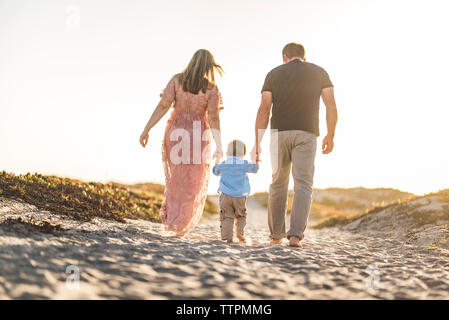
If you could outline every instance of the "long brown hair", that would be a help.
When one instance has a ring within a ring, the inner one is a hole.
[[[207,89],[214,85],[215,85],[215,70],[222,76],[223,71],[221,66],[216,63],[213,55],[209,51],[204,49],[199,49],[201,50],[196,51],[193,56],[185,70],[180,74],[179,80],[185,92],[190,92],[194,94],[198,94],[200,90],[204,93],[206,93]]]

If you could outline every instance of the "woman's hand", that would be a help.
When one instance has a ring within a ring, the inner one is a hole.
[[[150,130],[160,121],[163,116],[167,113],[171,106],[171,101],[161,99],[159,103],[151,116],[140,137],[140,144],[145,148],[148,142],[149,137],[148,135]]]
[[[217,148],[214,153],[213,155],[213,159],[216,159],[214,160],[219,161],[223,156],[223,152],[221,148]]]
[[[140,144],[145,148],[148,142],[149,136],[149,135],[148,131],[144,131],[144,133],[143,131],[140,137]]]

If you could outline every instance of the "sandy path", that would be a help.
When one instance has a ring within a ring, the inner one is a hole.
[[[267,212],[266,208],[263,208],[254,198],[250,197],[247,200],[247,225],[250,226],[263,229],[268,230],[267,221]]]
[[[382,240],[372,236],[360,235],[335,229],[309,230],[302,249],[295,249],[283,246],[268,247],[268,230],[262,225],[267,213],[249,204],[248,208],[251,212],[247,231],[252,245],[228,245],[218,240],[218,221],[210,220],[202,223],[194,230],[189,238],[181,239],[164,235],[161,224],[130,220],[127,225],[105,220],[95,220],[90,223],[82,223],[41,211],[32,206],[0,197],[0,298],[141,298],[145,299],[164,298],[257,298],[292,299],[426,298],[449,299],[449,259],[427,249],[405,244],[396,239]],[[35,225],[43,221],[59,225],[67,230],[50,233],[39,232]],[[80,272],[79,286],[66,285],[68,265]],[[20,216],[25,221],[34,220],[29,224],[8,222]]]
[[[247,225],[256,228],[263,230],[268,230],[267,219],[267,209],[260,205],[252,196],[247,199]],[[218,196],[209,196],[211,200],[215,201],[218,205]],[[289,225],[289,219],[286,219],[286,227],[290,226]]]

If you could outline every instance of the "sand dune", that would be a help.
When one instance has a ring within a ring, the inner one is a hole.
[[[249,245],[225,244],[218,239],[218,221],[212,217],[203,221],[188,237],[181,239],[164,234],[162,225],[148,221],[128,220],[126,224],[97,218],[90,222],[81,222],[40,210],[28,204],[0,197],[0,299],[30,298],[53,299],[131,298],[144,299],[202,298],[247,299],[251,298],[280,299],[390,299],[398,298],[449,299],[449,257],[445,248],[434,249],[424,242],[409,242],[394,229],[389,233],[382,233],[386,227],[372,217],[365,217],[341,229],[335,228],[308,230],[303,249],[294,249],[284,245],[269,247],[266,220],[266,210],[251,202],[248,206],[249,215],[247,232]],[[79,286],[74,275],[75,270],[80,272]],[[444,225],[434,225],[426,230],[437,227],[444,232]],[[428,203],[420,209],[430,208]]]
[[[432,247],[436,250],[440,250],[443,254],[448,254],[449,244],[445,239],[449,239],[449,203],[439,200],[439,195],[428,195],[430,196],[419,197],[410,201],[390,205],[384,208],[379,208],[341,228],[341,229],[361,234],[369,234],[374,236],[377,234],[382,238],[394,238],[418,246],[423,246]]]

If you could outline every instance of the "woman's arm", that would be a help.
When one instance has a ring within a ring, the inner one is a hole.
[[[213,156],[213,158],[219,159],[223,156],[222,147],[221,137],[219,112],[217,109],[217,112],[208,112],[208,119],[209,123],[216,146],[216,150]]]
[[[171,102],[170,102],[166,100],[160,100],[160,101],[157,106],[148,122],[143,131],[140,137],[140,144],[144,147],[147,145],[149,136],[148,134],[151,128],[153,128],[168,111],[169,110],[171,106]]]

